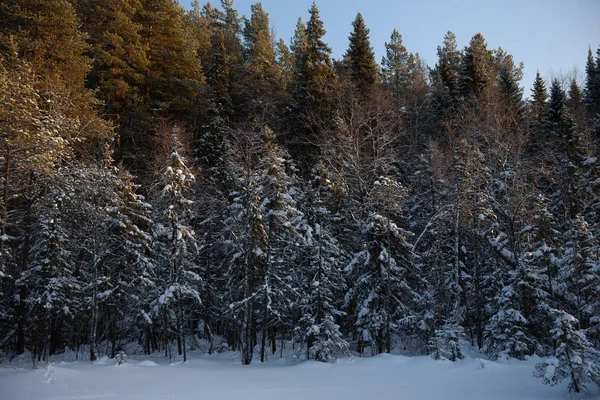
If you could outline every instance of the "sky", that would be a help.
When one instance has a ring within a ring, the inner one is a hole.
[[[537,69],[546,80],[556,77],[566,76],[576,69],[579,83],[583,86],[585,78],[585,65],[589,46],[595,52],[600,46],[600,0],[420,0],[316,0],[327,33],[324,40],[331,46],[333,58],[341,58],[348,46],[348,37],[352,28],[351,24],[358,12],[362,13],[370,32],[370,39],[378,62],[380,62],[393,29],[397,29],[403,37],[403,43],[409,52],[418,53],[431,68],[437,61],[436,51],[448,29],[455,33],[460,48],[464,48],[475,33],[482,32],[490,49],[501,47],[512,55],[516,63],[523,62],[525,66],[522,86],[526,88],[524,95],[528,97]],[[277,38],[283,38],[289,45],[298,17],[308,20],[308,12],[313,0],[262,0],[263,8],[268,12]],[[250,16],[250,6],[257,0],[235,0],[234,5],[241,15]],[[179,0],[184,6],[189,7],[191,0]],[[213,5],[219,4],[221,0],[212,0]]]

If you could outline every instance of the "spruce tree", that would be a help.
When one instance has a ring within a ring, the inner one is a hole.
[[[438,60],[432,72],[434,82],[441,86],[441,90],[439,102],[447,109],[456,107],[459,94],[459,76],[461,72],[461,61],[464,54],[459,50],[454,32],[448,31],[444,37],[443,45],[437,47],[437,52]]]
[[[515,111],[520,111],[522,104],[523,89],[518,85],[523,76],[523,63],[521,63],[517,66],[514,62],[513,57],[501,48],[500,48],[494,52],[494,60],[497,70],[496,74],[499,88],[506,106]]]
[[[370,44],[369,37],[370,30],[366,26],[362,16],[359,12],[352,24],[353,30],[349,37],[349,47],[344,56],[344,62],[347,63],[352,81],[357,88],[362,93],[367,92],[378,83],[379,73],[373,50]]]
[[[548,119],[549,123],[554,124],[559,124],[563,119],[563,112],[565,105],[566,96],[564,91],[558,79],[553,79],[550,93],[550,97],[548,105]]]
[[[580,88],[576,80],[572,78],[569,88],[567,105],[572,112],[576,112],[580,107],[583,101],[583,93]]]
[[[598,364],[600,360],[600,354],[586,338],[584,334],[575,328],[578,322],[576,318],[562,311],[556,313],[556,319],[552,331],[553,337],[557,344],[554,357],[545,362],[536,365],[535,376],[543,379],[544,383],[554,386],[564,380],[569,379],[568,389],[577,393],[585,390],[585,384],[592,382],[600,385],[600,368]]]
[[[286,170],[286,160],[290,157],[275,143],[275,136],[269,127],[264,127],[262,140],[263,152],[262,156],[258,163],[253,179],[256,186],[256,193],[261,199],[261,211],[265,218],[266,238],[266,258],[264,268],[260,273],[260,280],[257,289],[261,309],[258,316],[262,322],[260,353],[261,362],[265,362],[267,333],[272,330],[282,330],[289,322],[290,318],[289,311],[291,307],[297,300],[297,291],[290,270],[292,260],[296,257],[296,246],[301,243],[301,237],[296,226],[298,220],[303,215],[297,208],[295,199],[292,195],[294,191],[292,178]]]
[[[231,254],[227,269],[228,289],[228,298],[230,302],[230,311],[234,317],[234,323],[240,343],[243,364],[248,364],[252,361],[256,335],[260,334],[260,351],[261,361],[266,360],[266,343],[268,334],[274,332],[286,333],[285,327],[289,325],[291,317],[289,313],[292,305],[297,301],[297,292],[293,277],[291,265],[296,255],[296,249],[301,241],[296,225],[301,216],[293,195],[293,178],[288,173],[289,162],[287,154],[276,144],[274,134],[267,126],[259,132],[240,132],[236,143],[232,146],[239,161],[232,173],[235,179],[226,225],[232,237],[228,247]]]
[[[185,361],[187,357],[186,340],[186,321],[189,315],[189,307],[197,307],[202,303],[200,293],[202,270],[196,263],[197,241],[195,233],[191,225],[192,213],[191,186],[195,180],[195,176],[186,165],[185,158],[180,155],[181,145],[178,140],[178,128],[174,127],[172,134],[172,150],[163,169],[160,183],[162,188],[155,201],[155,225],[153,231],[153,244],[155,248],[155,257],[159,271],[158,296],[151,305],[153,313],[162,323],[166,340],[173,336],[177,339],[178,351]]]
[[[492,67],[493,60],[492,57],[492,52],[488,50],[486,41],[481,33],[477,33],[473,37],[464,51],[461,62],[461,69],[459,77],[459,84],[460,92],[463,98],[468,99],[481,96],[490,86],[494,79]]]
[[[35,89],[36,79],[28,63],[19,59],[14,54],[0,58],[0,138],[3,144],[0,153],[0,165],[2,194],[0,200],[0,235],[7,240],[0,241],[0,269],[16,278],[29,270],[32,238],[37,217],[35,213],[38,202],[43,200],[45,194],[55,181],[60,178],[57,169],[74,158],[74,152],[68,138],[80,130],[80,122],[70,118],[59,110],[50,112],[40,109],[39,104],[43,104],[39,91]],[[14,293],[19,293],[11,319],[15,325],[17,355],[25,351],[27,282],[15,281]],[[19,243],[23,243],[21,250],[16,247]]]
[[[531,102],[533,115],[535,119],[538,123],[542,122],[547,113],[547,105],[548,93],[544,81],[540,75],[539,71],[537,71],[532,90],[532,98]]]
[[[592,307],[597,295],[596,283],[599,278],[600,263],[596,251],[598,245],[596,240],[583,217],[577,216],[570,224],[569,228],[564,235],[564,253],[560,263],[560,292],[565,301],[564,308],[577,317],[581,328],[588,328],[590,324],[590,319],[595,316]]]
[[[347,259],[347,254],[333,234],[334,217],[329,209],[334,190],[327,168],[321,162],[313,172],[313,178],[307,190],[304,212],[305,218],[300,226],[304,237],[305,254],[300,265],[301,271],[300,280],[305,283],[301,288],[306,295],[301,297],[299,303],[300,318],[299,325],[296,329],[297,333],[306,345],[307,358],[327,362],[335,359],[340,355],[349,355],[349,346],[340,330],[339,321],[346,314],[340,310],[341,298],[346,286],[342,271]]]
[[[346,268],[350,278],[354,283],[349,289],[346,298],[346,306],[354,305],[354,321],[358,343],[358,350],[362,352],[365,347],[371,347],[372,355],[392,351],[393,335],[407,330],[410,320],[416,316],[414,304],[418,296],[412,283],[416,270],[414,254],[408,239],[412,234],[399,226],[400,204],[405,195],[405,189],[392,178],[382,177],[376,180],[370,194],[370,209],[363,227],[362,236],[363,245]]]
[[[292,125],[289,142],[293,157],[302,163],[310,164],[318,151],[315,145],[319,140],[319,131],[323,130],[322,121],[326,122],[325,126],[328,127],[333,113],[333,96],[336,82],[336,78],[330,56],[332,49],[322,40],[326,32],[317,7],[314,2],[309,11],[310,17],[304,30],[304,24],[299,19],[291,48],[295,59],[294,76],[292,87]]]
[[[595,60],[591,49],[590,47],[588,54],[586,65],[586,75],[585,96],[585,100],[589,109],[593,114],[600,112],[600,55]]]

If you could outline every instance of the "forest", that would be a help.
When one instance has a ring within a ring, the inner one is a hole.
[[[492,360],[533,356],[552,357],[537,365],[535,375],[550,385],[566,379],[577,393],[589,382],[600,383],[600,80],[600,49],[589,49],[584,80],[562,76],[547,82],[538,71],[535,82],[522,82],[523,65],[504,49],[489,49],[483,34],[475,33],[463,50],[450,30],[440,41],[435,65],[428,66],[404,45],[400,31],[391,31],[382,60],[376,60],[363,16],[356,15],[344,57],[333,59],[316,3],[298,21],[290,42],[274,37],[268,13],[258,1],[247,18],[239,14],[231,0],[182,7],[176,0],[9,0],[0,2],[0,360],[29,352],[35,364],[63,351],[83,349],[94,362],[106,348],[113,359],[126,343],[137,342],[147,354],[161,352],[169,358],[171,342],[183,358],[198,339],[209,343],[208,352],[239,351],[243,365],[265,360],[285,347],[293,347],[300,358],[329,362],[351,354],[367,356],[396,351],[454,361],[464,358],[464,345],[478,349]]]

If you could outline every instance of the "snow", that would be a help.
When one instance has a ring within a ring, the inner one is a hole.
[[[542,360],[536,357],[523,361],[512,360],[493,362],[468,357],[455,363],[448,361],[435,361],[426,356],[412,357],[385,354],[370,358],[344,358],[329,364],[312,361],[300,362],[291,358],[281,359],[275,356],[264,364],[257,362],[249,366],[241,366],[239,354],[230,352],[208,356],[195,351],[188,362],[184,363],[177,359],[173,362],[160,356],[129,356],[128,363],[117,365],[116,360],[103,358],[98,362],[56,362],[33,369],[25,365],[21,368],[5,363],[5,368],[0,368],[0,398],[27,400],[73,399],[120,400],[138,399],[159,400],[215,399],[226,400],[280,399],[293,400],[307,399],[348,400],[380,399],[465,400],[473,399],[504,400],[563,399],[569,397],[566,381],[555,387],[545,385],[532,375],[535,364]],[[589,394],[573,395],[573,399],[598,398],[600,392],[595,385],[589,385]]]

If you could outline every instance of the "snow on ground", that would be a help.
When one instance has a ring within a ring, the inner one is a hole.
[[[85,361],[42,364],[38,369],[16,368],[11,363],[0,368],[0,400],[119,400],[123,399],[172,400],[201,399],[234,400],[273,399],[298,400],[314,399],[341,400],[396,399],[451,400],[562,399],[569,398],[566,382],[556,387],[547,386],[531,375],[538,358],[522,361],[493,362],[471,358],[455,363],[447,361],[435,361],[427,357],[408,357],[393,355],[380,355],[375,357],[343,359],[334,364],[277,359],[261,364],[241,366],[238,355],[230,352],[211,356],[194,353],[187,363],[169,363],[168,359],[152,356],[131,358],[127,364],[117,365],[115,361],[104,358],[93,364]],[[572,396],[576,399],[600,399],[600,390],[595,386],[590,386],[588,395]]]

